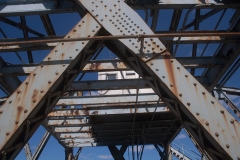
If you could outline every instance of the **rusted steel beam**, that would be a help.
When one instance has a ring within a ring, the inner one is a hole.
[[[94,130],[91,128],[95,126],[96,125],[91,125],[87,126],[70,126],[72,127],[64,126],[57,126],[54,128],[54,132],[61,133],[91,133],[89,134],[94,133]],[[114,132],[121,132],[130,131],[133,129],[130,127],[126,128],[116,129],[98,129],[98,133],[102,133],[100,132],[106,133],[104,132],[108,133],[113,132],[114,135]],[[150,130],[156,130],[154,131],[159,132],[163,130],[166,132],[169,128],[170,127],[164,126],[166,127],[163,126],[159,127],[150,127]],[[143,128],[140,125],[140,123],[136,123],[141,127],[134,127],[133,130],[137,132],[142,132]],[[182,128],[176,128],[172,127],[172,130],[177,130]]]
[[[93,140],[95,139],[99,139],[99,140],[101,139],[107,141],[108,138],[111,139],[115,137],[116,139],[118,138],[122,138],[127,137],[132,135],[125,135],[127,136],[120,135],[122,136],[116,135],[115,136],[113,132],[113,135],[107,136],[98,136],[93,134],[83,133],[62,133],[60,136],[61,141],[67,140],[68,141],[70,139],[79,139],[77,140],[88,138]],[[156,132],[152,134],[150,134],[152,133],[145,135],[149,137],[154,136],[161,136],[165,134],[167,134],[164,132]],[[134,134],[135,137],[142,136],[141,131],[139,135],[139,132],[138,134]],[[167,133],[168,134],[174,134],[172,133]],[[144,135],[147,133],[142,134]]]
[[[126,103],[135,103],[136,101],[136,95],[107,95],[103,96],[91,96],[73,97],[64,97],[57,102],[56,105],[56,106],[60,106],[77,105],[84,105],[103,104],[107,104]],[[149,102],[157,102],[159,97],[155,94],[140,94],[138,97],[138,103]]]
[[[82,116],[101,115],[118,114],[131,114],[135,112],[135,109],[133,108],[124,108],[118,109],[118,108],[100,109],[92,109],[86,108],[84,109],[67,110],[57,111],[51,111],[48,115],[48,117],[52,117],[50,118],[56,117],[60,117],[58,116],[65,117],[73,117]],[[142,108],[138,107],[138,108],[136,111],[136,113],[143,113],[141,114],[148,113],[152,113],[155,111],[155,107],[150,107],[146,106],[146,108]],[[156,112],[168,112],[169,110],[170,109],[166,108],[165,107],[162,103],[156,110]]]
[[[119,39],[119,41],[106,41],[107,46],[121,58],[128,62],[128,65],[132,66],[139,73],[141,77],[149,78],[148,82],[159,96],[169,107],[173,112],[175,109],[180,110],[180,112],[176,111],[176,115],[180,116],[184,121],[192,123],[200,129],[199,137],[203,137],[205,143],[197,142],[204,148],[211,148],[206,150],[211,157],[214,157],[230,159],[235,159],[240,156],[238,151],[240,139],[239,131],[240,125],[231,114],[227,112],[225,108],[215,99],[211,96],[205,88],[173,57],[168,52],[164,52],[166,49],[162,43],[156,38],[149,37],[144,39],[144,43],[140,43],[143,37],[139,36],[139,43],[136,39],[132,39],[130,43],[128,39]],[[94,1],[95,5],[92,5],[92,1],[86,0],[79,0],[79,1],[111,35],[132,34],[136,32],[139,34],[153,34],[151,30],[143,21],[139,15],[132,10],[122,1],[115,1],[103,0],[99,2]],[[113,23],[119,24],[129,26],[124,30],[118,29]],[[186,125],[193,135],[196,129]],[[120,15],[121,19],[119,20],[116,15]],[[195,133],[194,138],[198,139]],[[210,150],[214,150],[216,152],[211,152]],[[154,80],[150,78],[154,76]],[[105,10],[104,14],[101,13]],[[106,6],[109,9],[105,9]]]
[[[58,43],[56,42],[52,43],[45,43],[30,45],[32,44],[22,46],[20,45],[2,46],[0,46],[0,52],[10,52],[19,51],[38,50],[50,50],[54,48]],[[207,37],[182,37],[179,43],[180,44],[187,44],[196,43],[200,44],[205,43],[221,43],[219,42],[226,43],[236,43],[239,41],[236,39],[232,39],[222,40],[220,36],[209,36]],[[163,44],[167,45],[172,44],[176,44],[178,39],[178,37],[172,37],[174,38],[168,37],[162,37],[160,38]],[[18,41],[25,41],[25,39],[19,39]],[[51,39],[50,37],[46,37],[49,39],[49,38]],[[38,38],[41,39],[45,39],[43,38]],[[58,37],[60,37],[59,35]],[[17,39],[15,40],[17,41]]]
[[[85,66],[81,72],[95,72],[116,71],[127,71],[131,70],[130,67],[126,66],[121,60],[92,60]],[[222,58],[218,57],[213,58],[211,57],[199,57],[195,58],[189,57],[178,57],[177,60],[186,68],[218,68],[224,65],[224,61]],[[37,66],[41,65],[42,64],[37,64],[17,65],[7,65],[3,63],[1,69],[0,67],[0,71],[2,74],[0,77],[17,76],[29,75]],[[70,72],[75,72],[80,73],[80,71],[72,71]]]
[[[23,41],[19,41],[13,40],[15,41],[9,40],[5,40],[0,42],[0,46],[6,46],[19,45],[23,45],[38,44],[45,43],[64,42],[82,41],[93,40],[107,40],[122,39],[126,39],[145,38],[152,38],[171,37],[202,37],[215,36],[219,37],[223,36],[236,37],[240,36],[240,33],[238,32],[203,32],[205,33],[197,32],[191,32],[175,33],[171,33],[147,34],[142,33],[142,35],[139,31],[140,34],[126,35],[121,35],[103,36],[85,37],[81,37],[64,39],[60,38],[48,39],[28,40]]]
[[[45,66],[38,66],[26,79],[1,107],[0,121],[9,123],[0,123],[0,159],[14,159],[17,154],[38,127],[48,112],[60,97],[62,92],[64,92],[69,84],[75,79],[77,75],[68,75],[67,69],[82,69],[83,67],[91,58],[97,47],[100,46],[92,41],[86,41],[82,42],[75,42],[70,44],[60,43],[48,55],[43,61],[42,64],[48,64]],[[92,17],[88,14],[70,31],[66,37],[92,36],[96,35],[101,27]],[[58,90],[60,94],[53,95],[49,94]],[[53,63],[60,60],[59,64]],[[89,48],[91,52],[86,52]],[[64,82],[67,77],[68,81]]]

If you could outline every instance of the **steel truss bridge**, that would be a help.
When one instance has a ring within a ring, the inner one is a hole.
[[[124,159],[123,155],[128,146],[153,144],[159,152],[161,159],[170,159],[171,150],[169,145],[183,127],[201,154],[208,159],[240,159],[240,139],[239,108],[230,97],[240,95],[240,90],[237,83],[230,87],[225,84],[233,77],[240,79],[236,73],[239,69],[240,37],[240,4],[238,0],[124,0],[2,0],[0,4],[0,25],[10,25],[8,30],[1,29],[0,51],[1,75],[0,81],[2,94],[0,110],[0,159],[5,160],[14,159],[23,148],[28,152],[28,141],[40,125],[44,126],[47,131],[35,155],[28,155],[28,159],[37,159],[45,145],[50,135],[54,136],[62,146],[66,148],[66,159],[76,159],[84,146],[107,146],[115,159]],[[139,74],[139,78],[120,80],[82,80],[85,74],[116,71],[129,71],[133,70]],[[65,35],[57,34],[57,28],[51,15],[62,15],[66,13],[78,13],[82,19]],[[135,94],[97,95],[85,96],[84,92],[103,90],[127,90],[136,89]],[[97,60],[103,48],[107,48],[120,59]],[[28,26],[27,17],[33,15],[39,18],[32,19],[31,23],[39,24],[38,19],[45,30],[41,31]],[[185,45],[191,46],[191,53],[179,53],[180,48]],[[226,23],[224,16],[229,16],[225,29],[217,29],[221,23]],[[217,44],[217,48],[206,55],[206,50],[213,44]],[[13,32],[17,29],[21,36],[8,37],[8,33]],[[166,9],[173,14],[161,18],[161,13]],[[39,55],[44,54],[44,50],[51,50],[39,63]],[[153,89],[154,93],[141,93],[140,89]],[[169,21],[169,25],[165,31],[159,30],[159,28]],[[78,154],[74,157],[71,150],[75,147],[79,148]],[[147,15],[141,17],[134,10],[142,12]],[[228,108],[222,106],[220,100],[225,102]],[[12,17],[17,17],[21,22],[16,22]],[[209,24],[211,18],[217,21]],[[121,150],[117,149],[116,145],[121,145]],[[198,51],[200,45],[203,51]],[[28,61],[23,61],[24,55]],[[233,14],[227,14],[231,10]]]

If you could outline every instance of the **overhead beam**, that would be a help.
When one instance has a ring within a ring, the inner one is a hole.
[[[91,96],[73,97],[65,97],[59,100],[56,104],[56,106],[60,106],[77,105],[86,105],[105,104],[109,104],[114,103],[112,104],[121,103],[128,103],[128,104],[137,102],[136,101],[136,96],[138,95],[133,95],[127,94],[129,95],[124,95],[120,94],[122,95],[113,95],[95,96]],[[156,94],[140,94],[138,97],[138,103],[153,102],[157,102],[159,98]]]
[[[44,43],[44,42],[41,44],[37,44],[31,45],[33,44],[27,44],[23,46],[22,45],[0,46],[0,52],[8,52],[19,51],[38,50],[50,50],[54,48],[58,43],[56,42],[48,43]],[[226,43],[236,43],[239,41],[235,39],[230,39],[224,40],[219,36],[209,36],[207,37],[182,37],[180,40],[179,44],[189,44],[196,43],[200,44],[211,43],[221,43],[219,42]],[[178,37],[170,38],[165,37],[167,38],[162,37],[161,39],[162,43],[166,45],[175,44],[178,42]],[[44,39],[51,39],[51,37],[47,37]],[[23,40],[25,39],[18,39],[18,41]],[[60,38],[62,37],[60,36],[56,36]],[[45,38],[40,38],[43,39]]]
[[[0,17],[7,16],[26,15],[47,14],[51,14],[71,12],[77,12],[77,10],[73,3],[70,1],[64,1],[60,6],[56,7],[55,5],[55,1],[53,0],[52,1],[48,1],[28,2],[29,3],[23,2],[1,2],[0,5],[1,10],[0,11]],[[219,3],[213,0],[208,1],[208,3],[213,5],[211,5],[205,4],[200,1],[196,0],[187,1],[161,0],[159,3],[147,1],[142,1],[132,6],[133,9],[138,10],[143,8],[143,7],[147,9],[187,9],[193,6],[194,5],[201,5],[203,6],[198,6],[198,8],[231,8],[239,7],[239,3],[235,2],[229,4]],[[228,2],[230,1],[225,1]]]
[[[82,72],[95,72],[116,71],[127,71],[132,70],[127,66],[120,60],[92,60],[83,68]],[[199,57],[195,58],[189,57],[178,57],[177,60],[186,68],[218,68],[224,65],[224,61],[222,58],[218,57],[213,58],[211,57]],[[21,76],[28,75],[38,66],[43,64],[38,64],[18,65],[4,65],[3,63],[2,67],[1,72],[3,77],[8,76]],[[73,72],[75,71],[70,71]]]
[[[160,104],[156,110],[154,109],[156,108],[151,108],[146,106],[146,108],[140,108],[138,107],[135,112],[135,108],[123,108],[119,109],[115,108],[103,109],[88,109],[90,108],[82,109],[69,110],[55,111],[51,111],[48,115],[49,118],[59,117],[63,118],[64,117],[72,117],[83,116],[100,115],[118,114],[122,114],[121,115],[125,114],[142,113],[142,114],[146,113],[163,112],[167,112],[170,110],[167,108],[163,108],[165,107],[162,103],[161,106]]]
[[[4,39],[0,41],[0,46],[4,46],[23,45],[42,44],[44,43],[63,42],[83,41],[90,40],[107,40],[126,39],[146,38],[151,38],[180,37],[203,37],[214,36],[218,36],[227,37],[225,36],[232,37],[239,37],[240,35],[240,33],[238,32],[229,32],[208,31],[204,32],[184,32],[166,33],[162,33],[154,34],[152,31],[151,34],[145,34],[139,35],[138,33],[140,32],[132,32],[132,34],[127,34],[122,35],[122,34],[100,36],[88,37],[79,37],[73,38],[69,37],[68,39],[59,38],[57,37],[51,39],[45,38],[41,39],[31,39],[23,40],[19,41],[19,39],[13,39],[7,40],[9,39]]]

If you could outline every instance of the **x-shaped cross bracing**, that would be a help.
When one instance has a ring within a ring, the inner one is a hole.
[[[133,69],[152,87],[155,92],[161,99],[176,115],[205,152],[214,159],[229,158],[235,159],[239,158],[240,135],[239,124],[232,116],[217,100],[213,98],[203,86],[169,53],[158,38],[144,38],[140,35],[149,34],[154,34],[151,30],[135,12],[121,0],[79,0],[79,4],[86,8],[89,12],[68,34],[65,38],[84,37],[92,37],[98,35],[101,28],[101,34],[108,35],[139,35],[139,38],[131,39],[108,40],[104,42],[107,47],[118,55],[127,65]],[[102,41],[86,40],[87,41],[59,43],[49,54],[43,61],[41,66],[36,67],[36,68],[0,108],[0,140],[1,154],[0,158],[4,159],[13,159],[30,137],[62,95],[77,75],[68,73],[69,69],[77,69],[81,71],[102,43]]]

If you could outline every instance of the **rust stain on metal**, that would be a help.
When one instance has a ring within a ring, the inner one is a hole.
[[[91,114],[93,115],[97,115],[98,113],[98,111],[95,111]]]
[[[167,71],[168,76],[169,78],[170,84],[174,85],[173,86],[172,89],[171,89],[174,94],[177,95],[177,87],[175,81],[175,77],[174,70],[173,66],[172,66],[174,62],[170,62],[174,59],[173,58],[170,54],[170,53],[167,54],[163,56],[163,57]]]
[[[23,107],[22,106],[18,106],[17,109],[17,113],[15,121],[18,122],[19,122],[21,112],[23,111]],[[15,122],[15,124],[16,124],[16,123]]]
[[[90,67],[88,68],[91,70],[98,70],[102,69],[101,64],[102,63],[91,63]]]
[[[37,95],[39,91],[35,89],[33,95],[32,96],[32,100],[36,99]]]
[[[87,110],[83,110],[84,115],[89,115],[89,111]]]
[[[79,115],[79,111],[77,110],[75,110],[75,115]]]

